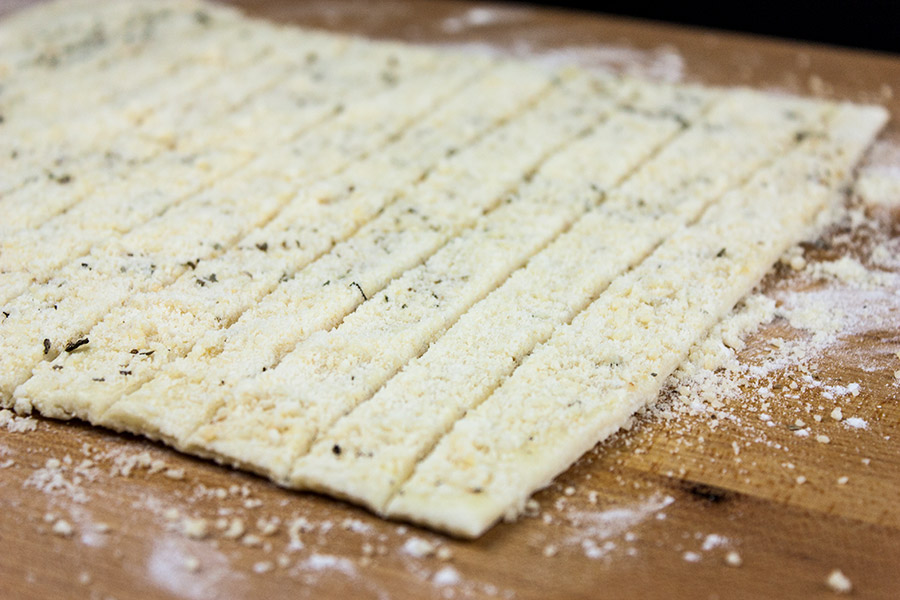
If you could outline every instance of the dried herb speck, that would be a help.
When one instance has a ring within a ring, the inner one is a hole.
[[[73,342],[68,343],[65,347],[65,352],[70,353],[80,347],[89,343],[89,338],[85,337],[80,339]]]
[[[354,286],[358,289],[364,300],[365,301],[369,300],[368,299],[360,284],[354,281],[350,285],[350,287],[354,287]]]

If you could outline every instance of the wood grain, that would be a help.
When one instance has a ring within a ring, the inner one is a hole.
[[[319,496],[285,491],[264,480],[181,455],[148,441],[72,423],[40,421],[35,432],[0,434],[0,485],[0,597],[9,598],[387,598],[391,597],[556,598],[811,598],[832,596],[824,582],[831,569],[840,568],[854,584],[854,598],[900,598],[900,506],[900,389],[893,372],[900,368],[900,295],[879,308],[888,318],[866,322],[860,295],[862,325],[808,363],[816,380],[835,385],[860,382],[859,396],[845,398],[845,411],[868,421],[868,429],[852,429],[828,419],[820,391],[808,390],[797,400],[784,398],[784,390],[804,374],[789,367],[771,377],[776,400],[767,408],[773,427],[759,420],[759,393],[749,385],[725,408],[738,419],[712,425],[707,417],[683,414],[671,420],[650,416],[598,447],[537,496],[541,515],[497,526],[476,542],[463,542],[377,519],[360,509]],[[881,139],[900,144],[900,91],[885,86],[900,82],[899,57],[555,11],[494,6],[473,20],[472,4],[453,2],[257,2],[241,1],[253,14],[335,30],[428,43],[475,44],[517,54],[594,64],[639,65],[643,70],[708,84],[738,84],[885,104],[895,117]],[[900,210],[873,211],[874,228],[834,229],[807,250],[807,260],[866,255],[873,241],[900,239]],[[740,356],[748,363],[762,363],[772,353],[772,339],[803,336],[779,319],[753,336]],[[815,429],[831,438],[828,445],[796,436],[789,426],[808,403],[826,418]],[[800,292],[810,284],[789,269],[779,267],[766,281],[764,290]],[[127,477],[120,470],[142,452],[185,474],[179,480],[136,466]],[[216,525],[216,519],[241,518],[256,539],[229,540]],[[415,537],[452,552],[448,560],[403,551]],[[181,530],[185,518],[206,518],[211,532],[203,539],[191,539]],[[291,543],[288,524],[302,517],[308,523],[298,535],[303,547]],[[61,460],[59,481],[45,480],[47,459]],[[70,537],[53,534],[50,529],[60,517],[74,526]],[[744,565],[726,566],[725,554],[738,551]],[[277,523],[275,532],[264,536],[265,522]]]

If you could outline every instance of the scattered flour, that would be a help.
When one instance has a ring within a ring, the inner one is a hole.
[[[826,580],[826,584],[830,589],[836,593],[844,594],[848,594],[853,590],[852,582],[838,569],[834,569],[828,576]]]
[[[730,543],[729,539],[723,536],[716,534],[708,534],[705,538],[701,547],[703,551],[707,552],[713,549],[726,546]]]
[[[857,417],[851,417],[845,419],[842,421],[844,425],[850,428],[859,429],[868,429],[868,423],[864,419]]]
[[[252,596],[247,588],[246,580],[240,572],[232,568],[226,555],[207,543],[197,542],[188,542],[168,536],[162,536],[155,541],[147,561],[146,570],[150,583],[175,597],[193,600],[209,600],[226,597],[245,597]]]
[[[23,433],[37,430],[37,419],[27,416],[18,416],[10,410],[4,409],[0,409],[0,428],[4,428],[11,433]]]
[[[475,7],[467,10],[462,15],[445,18],[441,23],[441,28],[444,32],[454,34],[470,29],[475,29],[497,24],[517,22],[532,12],[527,9],[513,9],[509,8],[499,9],[483,7]]]
[[[336,571],[350,577],[355,576],[357,573],[354,563],[347,558],[331,555],[314,553],[302,562],[300,564],[302,568],[315,571]]]
[[[464,42],[444,44],[441,45],[458,51],[499,56],[511,56],[532,62],[547,68],[557,68],[569,65],[576,65],[589,70],[611,73],[616,73],[671,83],[680,82],[684,77],[685,67],[683,57],[674,48],[663,46],[650,50],[643,50],[619,46],[608,46],[600,44],[583,46],[567,46],[551,48],[543,48],[524,39],[519,39],[510,47],[501,49],[494,45],[478,42]]]
[[[435,554],[436,549],[436,545],[422,538],[416,537],[410,537],[404,544],[402,548],[403,552],[417,558],[421,558],[431,556]]]
[[[579,546],[586,557],[596,559],[605,556],[618,546],[610,539],[625,534],[630,542],[635,537],[629,531],[666,508],[674,502],[674,498],[670,496],[654,495],[634,504],[600,511],[585,511],[569,509],[564,512],[563,518],[576,532],[568,536],[563,543]],[[543,548],[544,556],[554,556],[559,549],[554,545]]]
[[[436,572],[433,578],[433,582],[435,585],[442,586],[455,585],[459,583],[461,579],[459,573],[452,567],[446,566]]]

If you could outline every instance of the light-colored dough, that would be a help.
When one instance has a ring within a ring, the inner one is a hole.
[[[0,405],[60,418],[74,417],[156,438],[188,452],[263,473],[284,485],[346,497],[384,514],[471,538],[521,510],[527,498],[648,403],[697,340],[746,293],[841,193],[853,167],[886,119],[884,110],[734,90],[658,84],[567,69],[553,72],[520,62],[277,26],[196,0],[77,0],[46,4],[0,22],[0,112],[4,119],[0,158]]]

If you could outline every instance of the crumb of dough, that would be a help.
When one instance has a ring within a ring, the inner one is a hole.
[[[816,441],[820,443],[826,444],[830,443],[830,438],[826,435],[821,434],[816,436]]]
[[[838,569],[834,569],[828,576],[826,580],[826,584],[830,589],[836,593],[847,594],[851,592],[853,588],[852,583],[848,577],[842,573],[842,571]]]
[[[543,548],[542,555],[549,558],[556,556],[558,553],[558,547],[552,544],[549,544]]]
[[[840,421],[843,419],[842,409],[839,407],[835,407],[830,414],[830,416],[833,420]]]
[[[449,561],[453,556],[453,552],[448,546],[442,546],[437,549],[436,556],[439,560],[444,561]]]
[[[731,550],[727,553],[725,557],[725,562],[728,566],[735,567],[739,567],[743,564],[743,560],[740,554],[736,551]]]
[[[847,476],[842,476],[837,479],[838,486],[839,485],[845,485],[849,482],[849,477]]]

